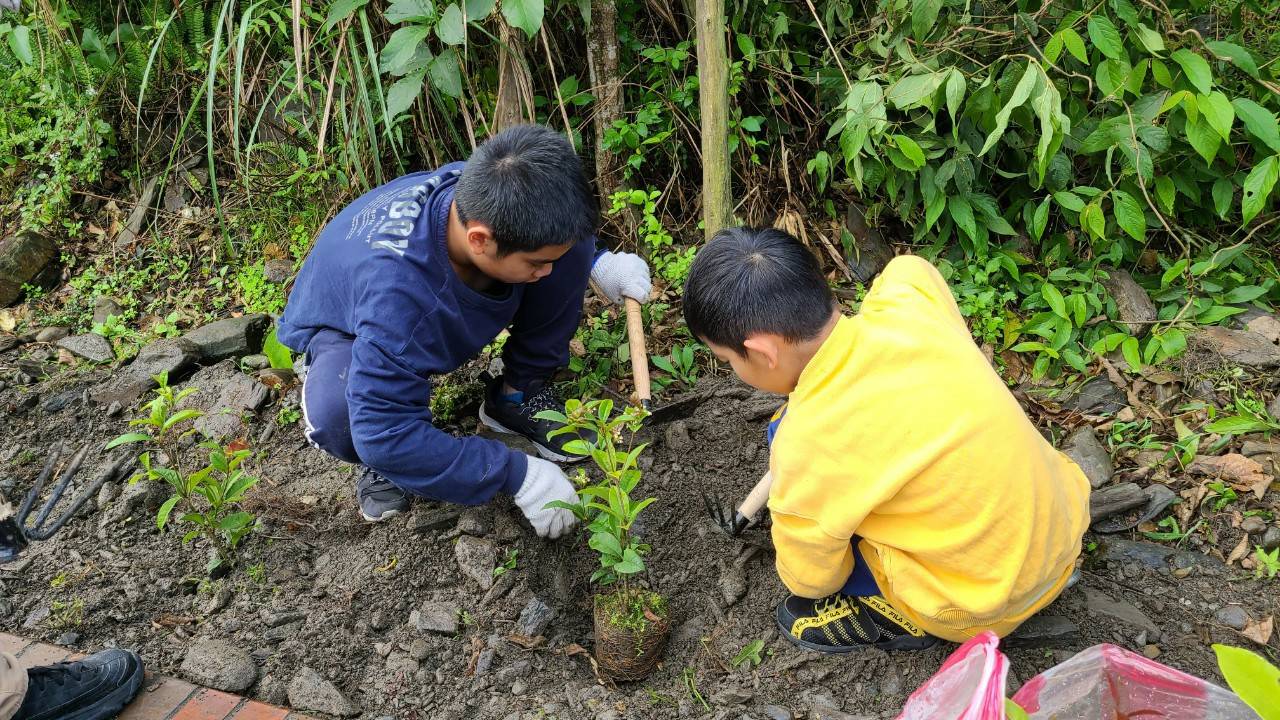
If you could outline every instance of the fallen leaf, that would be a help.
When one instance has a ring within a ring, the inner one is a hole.
[[[93,223],[89,223],[86,229],[87,232],[101,238],[106,235],[106,231],[97,225]]]
[[[546,639],[543,635],[534,636],[530,636],[518,634],[511,634],[506,637],[506,641],[525,649],[533,649],[545,645]]]
[[[239,438],[232,441],[226,445],[226,452],[231,453],[237,452],[248,449],[249,445],[243,438]]]
[[[0,309],[0,330],[7,332],[12,332],[16,327],[16,319],[12,311],[8,309]]]
[[[581,654],[590,655],[590,652],[577,643],[572,643],[562,648],[560,652],[566,656],[570,657]]]
[[[1273,616],[1268,616],[1260,621],[1250,621],[1241,632],[1242,635],[1260,645],[1266,645],[1269,641],[1273,632]]]
[[[1247,555],[1251,549],[1249,536],[1246,533],[1241,539],[1237,546],[1233,549],[1226,559],[1226,563],[1229,565],[1239,560]]]
[[[1270,475],[1266,474],[1264,467],[1259,463],[1238,453],[1231,453],[1226,455],[1211,457],[1197,457],[1188,468],[1188,472],[1193,475],[1214,477],[1229,481],[1238,489],[1251,490],[1259,501],[1263,498],[1273,479]]]
[[[661,618],[660,618],[648,608],[644,608],[644,614],[645,618],[651,622],[656,624],[661,622]]]
[[[571,353],[574,357],[584,357],[587,353],[584,343],[580,340],[575,338],[570,341],[569,346]]]

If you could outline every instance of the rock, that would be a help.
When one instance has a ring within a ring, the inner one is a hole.
[[[121,488],[119,484],[114,482],[107,482],[100,487],[96,501],[99,511],[105,510],[121,493]]]
[[[21,296],[23,285],[32,281],[51,262],[58,257],[58,247],[52,240],[36,232],[25,231],[0,239],[0,307],[10,305]]]
[[[463,533],[476,536],[487,536],[493,531],[492,507],[471,507],[462,511],[457,522],[457,529]]]
[[[1115,414],[1127,406],[1127,400],[1123,392],[1113,384],[1105,377],[1100,376],[1091,379],[1082,385],[1076,393],[1060,401],[1060,405],[1063,409],[1084,414]]]
[[[53,326],[44,328],[37,332],[34,340],[39,343],[54,343],[70,335],[70,328],[61,326]]]
[[[0,353],[5,352],[15,347],[20,343],[16,336],[7,334],[0,334]]]
[[[1120,323],[1128,326],[1130,334],[1139,337],[1146,334],[1157,317],[1156,309],[1148,294],[1125,270],[1106,267],[1105,271],[1110,277],[1102,282],[1115,301]]]
[[[419,534],[439,531],[452,526],[457,522],[460,516],[460,510],[448,508],[431,508],[425,503],[417,503],[411,517],[411,524],[414,532]]]
[[[666,447],[673,451],[683,451],[689,448],[692,443],[687,424],[682,420],[677,420],[668,424],[664,433],[665,443]]]
[[[263,638],[264,642],[275,644],[296,637],[301,630],[303,625],[302,621],[298,621],[271,628],[263,633]]]
[[[1267,406],[1267,412],[1274,418],[1280,418],[1280,393],[1278,391]]]
[[[556,616],[556,611],[540,599],[534,596],[523,608],[516,622],[514,629],[515,634],[533,637],[544,635],[547,628]]]
[[[189,194],[186,189],[184,183],[179,179],[174,179],[166,184],[163,196],[163,206],[166,212],[173,213],[177,213],[186,207],[188,203]]]
[[[361,710],[341,693],[333,684],[322,677],[314,670],[304,666],[298,672],[288,686],[287,694],[289,703],[294,709],[320,712],[342,717],[352,717],[360,714]]]
[[[1153,520],[1177,500],[1175,493],[1165,485],[1157,483],[1142,490],[1147,502],[1138,509],[1125,510],[1123,514],[1112,513],[1110,517],[1101,518],[1092,525],[1094,531],[1100,533],[1113,533],[1129,530],[1144,522]],[[1126,499],[1128,491],[1115,498],[1107,498],[1108,501],[1117,501]]]
[[[259,613],[259,617],[266,626],[270,628],[274,628],[293,623],[301,622],[305,617],[305,613],[290,609],[279,609],[275,610],[263,608]]]
[[[1093,426],[1081,426],[1066,439],[1063,450],[1082,470],[1095,490],[1109,484],[1113,471],[1113,463],[1110,455],[1100,442]]]
[[[1246,611],[1241,607],[1237,605],[1226,605],[1215,612],[1214,619],[1221,624],[1238,631],[1244,629],[1250,620]]]
[[[217,399],[194,423],[195,429],[209,439],[220,441],[239,433],[243,425],[241,417],[243,413],[257,411],[268,399],[269,391],[266,386],[245,374],[235,371],[222,386]]]
[[[790,710],[784,707],[776,705],[765,705],[761,710],[769,720],[793,720],[794,716]]]
[[[1233,330],[1218,326],[1202,326],[1190,339],[1192,345],[1213,352],[1229,362],[1248,367],[1269,368],[1280,367],[1280,347],[1270,342],[1266,337],[1253,332]]]
[[[1003,640],[1002,644],[1008,647],[1028,647],[1033,648],[1066,647],[1079,642],[1081,638],[1078,626],[1065,617],[1048,615],[1034,615],[1026,621]]]
[[[287,685],[282,678],[272,674],[267,674],[258,684],[256,691],[256,698],[262,702],[279,706],[288,702]]]
[[[1259,545],[1265,550],[1270,551],[1280,547],[1280,527],[1273,526],[1268,528],[1263,535]]]
[[[252,354],[241,358],[241,365],[246,368],[256,371],[266,369],[270,367],[270,360],[265,355],[259,354]]]
[[[1241,447],[1240,453],[1247,457],[1253,457],[1259,455],[1263,455],[1280,454],[1280,442],[1267,442],[1252,440],[1245,440]],[[1280,417],[1276,415],[1272,413],[1274,417]],[[1276,397],[1280,398],[1280,394]]]
[[[101,386],[95,394],[96,401],[107,406],[117,401],[123,406],[130,405],[143,395],[157,386],[152,376],[167,372],[169,382],[174,383],[180,374],[194,364],[198,356],[198,349],[191,343],[181,338],[169,338],[154,341],[142,349],[132,363]]]
[[[45,413],[51,414],[59,412],[81,399],[82,391],[72,389],[47,398],[43,403],[42,408]]]
[[[240,693],[250,687],[257,679],[257,668],[250,654],[245,650],[229,642],[220,640],[199,640],[190,646],[181,666],[182,673],[189,679],[198,684],[227,692]]]
[[[125,485],[122,494],[109,511],[101,515],[99,522],[100,527],[124,521],[140,511],[145,514],[151,513],[170,497],[169,489],[162,483],[145,480]]]
[[[62,338],[56,342],[57,347],[65,349],[76,356],[97,363],[107,363],[115,360],[115,354],[110,342],[104,337],[96,333],[81,334]]]
[[[726,565],[722,563],[720,568],[719,589],[724,608],[734,605],[744,597],[747,591],[747,580],[745,570],[735,563]]]
[[[420,662],[426,659],[430,654],[430,646],[428,642],[421,638],[415,638],[410,645],[409,653],[416,661]]]
[[[877,228],[867,224],[863,206],[856,202],[851,202],[846,212],[844,227],[851,239],[845,258],[850,273],[857,282],[870,283],[894,257],[894,251]]]
[[[92,320],[93,324],[97,325],[105,323],[112,316],[121,317],[124,313],[123,308],[112,298],[105,296],[99,296],[95,299]]]
[[[203,363],[211,363],[230,358],[238,358],[260,351],[270,318],[264,314],[250,314],[235,318],[230,318],[214,322],[200,327],[187,333],[183,338],[195,346]]]
[[[1093,522],[1146,505],[1148,501],[1148,497],[1141,487],[1133,483],[1122,483],[1092,493],[1090,497],[1090,515]]]
[[[463,535],[456,540],[455,547],[455,555],[460,569],[465,576],[475,581],[483,591],[492,587],[494,581],[493,570],[497,565],[497,551],[493,543],[486,539]]]
[[[491,647],[487,647],[482,650],[477,658],[475,669],[475,676],[481,676],[487,674],[492,667],[496,656],[495,650]]]
[[[713,705],[720,706],[731,706],[742,705],[754,699],[754,693],[748,690],[744,689],[730,687],[717,691],[711,695],[710,700]]]
[[[1249,535],[1258,535],[1264,533],[1267,528],[1267,523],[1260,516],[1250,516],[1244,518],[1241,522],[1240,529]]]
[[[1159,628],[1134,605],[1126,601],[1114,599],[1092,588],[1085,588],[1086,602],[1086,609],[1092,614],[1105,616],[1134,627],[1146,631],[1151,634],[1158,634]]]
[[[80,639],[79,633],[69,631],[63,633],[55,640],[55,644],[65,647],[74,646]]]
[[[369,617],[368,625],[370,629],[376,632],[384,631],[391,626],[391,622],[386,612],[379,610],[375,610]]]
[[[40,626],[49,616],[51,612],[51,608],[47,603],[39,605],[27,615],[22,624],[22,629],[34,629]]]
[[[458,606],[443,602],[427,601],[420,607],[412,624],[420,631],[451,635],[456,634],[458,630],[458,619],[460,612]]]
[[[230,589],[225,588],[221,588],[209,599],[202,610],[202,615],[206,617],[211,616],[219,612],[229,605],[233,595]]]
[[[137,240],[147,217],[155,201],[159,176],[153,176],[144,183],[138,200],[122,228],[113,241],[117,246],[128,245]]]
[[[294,265],[292,261],[282,258],[274,258],[264,261],[263,272],[264,277],[268,282],[277,283],[282,283],[288,280],[293,273],[293,269]]]

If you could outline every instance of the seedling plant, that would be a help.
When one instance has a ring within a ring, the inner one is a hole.
[[[130,484],[143,480],[165,482],[174,494],[160,506],[156,516],[157,527],[164,530],[176,510],[179,514],[179,522],[192,527],[183,536],[184,544],[203,536],[215,552],[206,569],[211,573],[221,568],[229,568],[234,564],[237,545],[254,528],[254,516],[240,508],[240,502],[259,479],[245,473],[241,466],[251,452],[244,448],[226,448],[212,441],[198,444],[207,452],[207,459],[196,469],[188,470],[193,460],[183,441],[197,431],[188,424],[203,414],[192,408],[178,409],[181,401],[194,392],[195,388],[176,390],[168,384],[167,373],[153,376],[158,385],[153,399],[144,406],[145,414],[129,423],[144,430],[121,435],[109,442],[106,449],[129,444],[142,444],[145,449],[138,457],[144,470],[130,479]]]

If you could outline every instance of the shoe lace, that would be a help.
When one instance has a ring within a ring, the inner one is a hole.
[[[64,686],[70,682],[78,683],[82,680],[84,671],[83,667],[70,663],[60,663],[49,666],[36,668],[29,671],[30,681],[37,687],[42,687],[50,684]]]
[[[389,489],[395,486],[393,483],[370,468],[366,467],[362,470],[361,483],[366,490],[370,492],[376,492]]]
[[[532,394],[527,396],[519,409],[520,413],[531,419],[535,417],[538,413],[547,410],[553,410],[562,411],[564,406],[563,401],[548,382]]]
[[[838,593],[817,601],[815,604],[815,609],[819,615],[840,611],[848,607],[848,601],[846,597]]]

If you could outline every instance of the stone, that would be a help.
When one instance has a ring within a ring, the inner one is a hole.
[[[492,507],[471,507],[462,511],[457,522],[457,529],[463,533],[476,536],[487,536],[493,531]]]
[[[181,665],[181,670],[184,676],[198,684],[231,693],[241,693],[250,687],[257,679],[257,668],[250,654],[245,650],[229,642],[221,640],[200,640],[191,645]]]
[[[51,414],[59,412],[80,400],[82,395],[81,391],[72,389],[49,397],[42,403],[42,408],[45,413]]]
[[[420,631],[449,635],[455,635],[458,630],[458,620],[460,612],[458,606],[443,602],[427,601],[418,610],[412,624]]]
[[[493,570],[497,565],[497,550],[493,543],[486,539],[463,535],[456,540],[455,547],[455,555],[460,569],[464,575],[477,583],[483,591],[491,588],[494,582]]]
[[[305,617],[305,613],[290,609],[276,609],[274,610],[265,608],[260,611],[259,616],[262,622],[269,628],[273,628],[302,621]]]
[[[170,497],[170,492],[164,484],[143,479],[131,484],[126,484],[120,496],[107,512],[102,514],[99,521],[100,527],[124,521],[140,511],[144,514],[148,514],[159,508],[162,503]]]
[[[221,387],[217,399],[194,423],[195,429],[209,439],[220,441],[238,434],[243,427],[242,415],[247,412],[255,412],[265,404],[269,397],[269,391],[266,386],[249,376],[237,371],[232,374]]]
[[[1241,522],[1240,529],[1249,535],[1258,535],[1264,533],[1267,528],[1267,522],[1258,516],[1250,516],[1244,518]]]
[[[73,646],[81,639],[79,633],[70,631],[62,633],[55,641],[55,644],[60,646],[67,647]]]
[[[278,706],[288,702],[287,685],[282,678],[272,674],[267,674],[258,684],[255,695],[259,701]]]
[[[272,258],[265,261],[263,267],[264,278],[269,282],[276,283],[283,283],[287,281],[293,273],[294,262],[283,258]]]
[[[475,676],[481,676],[487,674],[493,666],[496,656],[496,651],[490,647],[486,647],[480,653],[477,658],[475,669]]]
[[[1066,647],[1078,643],[1081,638],[1078,626],[1065,617],[1049,615],[1033,615],[1001,642],[1008,647],[1026,647],[1033,648]]]
[[[118,483],[112,482],[106,482],[99,490],[96,501],[99,510],[105,510],[121,493],[121,487]]]
[[[1253,457],[1259,455],[1265,455],[1280,454],[1280,442],[1267,442],[1252,440],[1245,440],[1242,445],[1240,452],[1247,457]],[[1275,409],[1280,410],[1280,406]],[[1280,398],[1280,394],[1276,397]],[[1276,415],[1272,413],[1276,417],[1280,417]]]
[[[38,627],[48,618],[51,613],[51,608],[47,603],[39,605],[27,615],[22,624],[22,629],[34,629]]]
[[[70,335],[70,328],[61,326],[46,327],[38,331],[35,336],[36,343],[54,343]]]
[[[270,318],[264,314],[248,314],[240,317],[224,319],[200,327],[187,333],[183,338],[195,346],[202,362],[207,363],[217,362],[229,358],[238,358],[260,351]]]
[[[1102,283],[1115,301],[1120,324],[1126,325],[1132,335],[1139,337],[1146,334],[1157,317],[1156,309],[1148,294],[1132,277],[1127,271],[1106,266],[1105,271],[1109,277]]]
[[[1280,347],[1270,342],[1265,336],[1247,331],[1233,330],[1218,326],[1202,326],[1190,339],[1192,345],[1213,352],[1228,361],[1243,366],[1261,368],[1273,368],[1280,367]]]
[[[719,706],[731,706],[742,705],[754,699],[754,693],[748,690],[739,688],[729,687],[718,691],[712,694],[710,698],[711,704]]]
[[[302,629],[303,623],[298,621],[271,628],[264,632],[262,637],[264,642],[275,644],[296,637]]]
[[[298,672],[288,686],[287,694],[289,703],[295,710],[314,711],[342,717],[352,717],[360,714],[361,709],[344,696],[333,684],[319,675],[315,670],[304,666]]]
[[[1091,379],[1083,384],[1076,393],[1060,401],[1061,409],[1087,414],[1115,414],[1127,406],[1127,400],[1123,392],[1113,384],[1105,377],[1100,376]]]
[[[15,347],[20,343],[16,336],[7,334],[0,334],[0,353],[5,352]]]
[[[692,443],[687,424],[682,420],[677,420],[668,424],[664,432],[665,444],[668,449],[675,451],[682,451],[688,449]]]
[[[148,215],[155,201],[159,176],[153,176],[144,183],[137,202],[120,231],[114,239],[115,246],[122,246],[131,244],[137,240]]]
[[[726,565],[722,564],[720,568],[719,589],[724,608],[734,605],[744,597],[747,591],[747,579],[745,570],[735,563]]]
[[[1092,493],[1089,500],[1091,520],[1096,522],[1105,518],[1135,509],[1148,504],[1148,496],[1141,487],[1134,483],[1122,483]]]
[[[416,661],[420,662],[426,659],[430,654],[430,646],[428,642],[421,638],[416,638],[410,643],[409,653]]]
[[[1066,440],[1062,451],[1071,458],[1082,470],[1095,490],[1101,488],[1110,482],[1114,470],[1111,456],[1099,440],[1093,427],[1085,425],[1075,430]]]
[[[260,354],[252,354],[241,358],[241,365],[248,369],[256,371],[266,369],[270,367],[270,360],[266,355]]]
[[[792,712],[787,708],[776,705],[765,705],[761,710],[769,720],[793,720],[794,716]]]
[[[50,238],[35,232],[25,231],[0,239],[0,307],[7,306],[15,302],[23,294],[22,286],[34,280],[46,266],[58,257],[58,247]]]
[[[460,510],[449,508],[430,508],[426,503],[418,503],[412,513],[410,522],[414,532],[419,534],[439,531],[452,526],[457,522],[460,516]]]
[[[514,629],[515,634],[533,637],[544,635],[547,628],[556,616],[556,611],[540,599],[534,596],[523,608],[516,622]]]
[[[112,298],[105,296],[99,296],[95,299],[92,317],[92,321],[94,325],[104,324],[111,316],[121,317],[124,312],[123,308]]]
[[[1270,551],[1280,547],[1280,527],[1273,526],[1268,528],[1263,535],[1259,544],[1264,550]]]
[[[115,360],[115,354],[111,344],[105,337],[96,333],[88,333],[62,338],[56,342],[57,347],[64,349],[76,356],[97,363],[108,363]]]
[[[1234,605],[1227,605],[1216,611],[1214,615],[1214,619],[1221,624],[1238,631],[1243,630],[1250,621],[1249,616],[1242,606]]]
[[[1274,418],[1280,418],[1280,393],[1278,391],[1267,406],[1267,412]]]
[[[131,405],[145,393],[158,386],[152,377],[165,372],[170,382],[174,383],[182,372],[193,366],[199,354],[198,349],[191,343],[181,338],[165,338],[150,343],[139,352],[133,362],[102,385],[95,394],[96,401],[106,406],[116,401],[123,406]]]
[[[1133,604],[1123,600],[1116,600],[1092,588],[1085,588],[1086,602],[1086,608],[1090,614],[1105,616],[1134,627],[1146,631],[1151,634],[1158,634],[1160,629],[1144,613]]]

